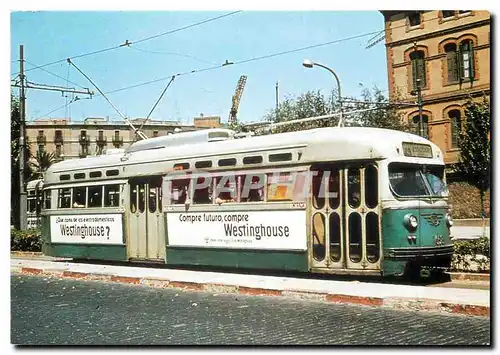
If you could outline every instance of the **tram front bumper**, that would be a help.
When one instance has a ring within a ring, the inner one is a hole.
[[[448,267],[450,265],[454,250],[454,245],[450,245],[431,247],[394,248],[389,248],[384,250],[384,258],[389,260],[398,261],[416,261],[423,265],[427,265]]]

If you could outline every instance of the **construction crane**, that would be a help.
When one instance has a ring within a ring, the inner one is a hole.
[[[229,125],[237,123],[237,114],[240,101],[243,91],[246,82],[247,76],[243,75],[239,78],[237,85],[235,92],[235,93],[232,98],[232,108],[231,106],[228,122]]]

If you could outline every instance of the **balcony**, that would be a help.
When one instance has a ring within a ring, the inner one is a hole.
[[[84,136],[80,135],[79,140],[79,144],[82,145],[86,146],[90,145],[90,137],[86,136]]]
[[[117,147],[118,148],[123,145],[123,137],[119,136],[113,136],[112,141],[113,146]]]
[[[107,137],[102,135],[99,135],[96,139],[96,144],[102,146],[106,145],[107,143]]]
[[[46,143],[46,136],[42,134],[43,135],[38,135],[36,138],[38,146],[39,145],[45,145]]]

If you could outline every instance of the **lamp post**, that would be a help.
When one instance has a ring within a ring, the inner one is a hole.
[[[338,125],[338,127],[343,126],[343,114],[342,103],[341,88],[340,81],[336,73],[330,68],[326,66],[319,63],[317,63],[307,59],[306,58],[303,62],[303,66],[307,68],[312,68],[313,66],[317,66],[325,69],[332,73],[337,83],[338,89],[338,99],[340,107],[340,117]]]

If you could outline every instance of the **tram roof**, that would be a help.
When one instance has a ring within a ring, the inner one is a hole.
[[[403,156],[401,149],[402,142],[417,143],[431,145],[435,163],[443,162],[442,154],[437,146],[428,140],[419,136],[405,132],[378,128],[358,127],[328,127],[301,131],[211,142],[177,145],[172,146],[166,145],[155,147],[156,142],[148,142],[153,148],[144,150],[128,151],[128,158],[122,162],[123,154],[116,154],[63,161],[53,165],[48,169],[48,173],[77,169],[100,168],[100,167],[153,162],[160,160],[182,159],[221,156],[242,153],[262,152],[290,148],[304,148],[302,162],[345,160],[394,158]],[[146,147],[146,140],[141,144]]]

